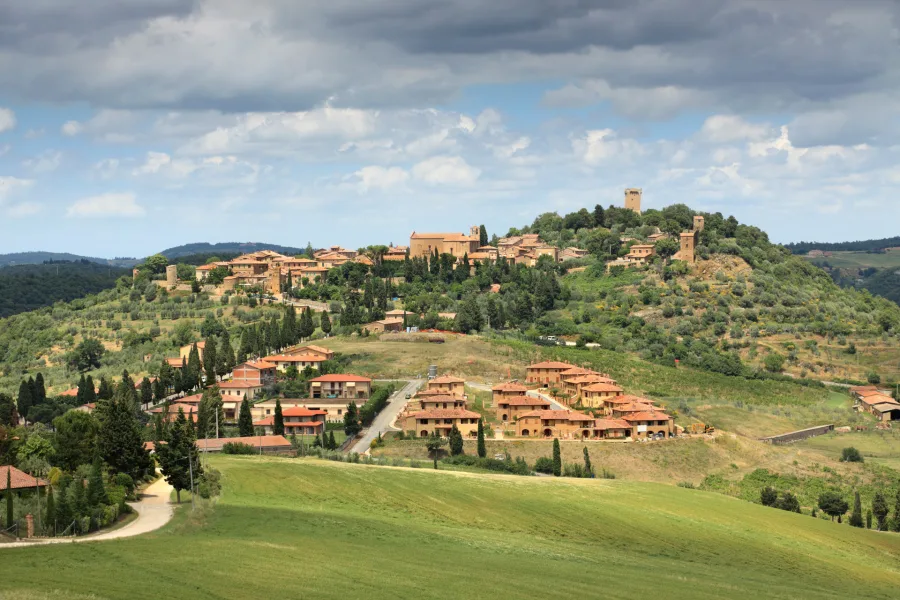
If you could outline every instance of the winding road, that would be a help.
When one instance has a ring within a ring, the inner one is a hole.
[[[373,422],[360,439],[349,448],[348,452],[363,454],[369,450],[372,441],[381,433],[401,430],[394,426],[394,421],[407,403],[406,394],[413,396],[425,380],[420,379],[407,381],[405,386],[392,395],[386,407],[378,414]]]
[[[137,518],[120,528],[87,536],[43,539],[34,541],[24,541],[0,544],[0,549],[18,547],[27,547],[50,544],[93,542],[131,537],[157,530],[167,523],[173,517],[174,509],[170,501],[172,486],[167,483],[164,478],[160,478],[144,490],[139,501],[129,504],[137,513]]]

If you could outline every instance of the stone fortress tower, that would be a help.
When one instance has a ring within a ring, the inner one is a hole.
[[[625,191],[625,200],[624,207],[633,211],[641,215],[642,188],[627,188]]]
[[[703,231],[705,226],[705,219],[702,215],[698,215],[693,217],[693,231],[698,232]]]
[[[178,280],[177,273],[177,265],[168,265],[166,268],[166,286],[169,288],[174,288],[177,284]]]

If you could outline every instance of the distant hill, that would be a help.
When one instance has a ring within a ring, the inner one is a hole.
[[[128,269],[98,264],[85,259],[75,262],[68,261],[47,263],[38,265],[14,265],[0,269],[0,318],[5,317],[51,305],[58,301],[69,301],[110,288],[114,287],[117,279],[123,275],[129,273]]]
[[[214,244],[206,243],[195,243],[178,246],[161,251],[160,253],[170,259],[193,255],[212,255],[230,254],[234,255],[243,254],[264,250],[271,250],[288,255],[301,254],[304,249],[264,243],[223,242]]]
[[[900,247],[900,236],[874,240],[823,243],[819,242],[802,242],[784,245],[794,254],[803,255],[813,250],[832,251],[875,252],[883,252],[886,248]]]
[[[98,264],[122,267],[131,267],[138,263],[139,259],[129,258],[119,258],[109,259],[76,255],[69,253],[64,253],[40,251],[27,252],[4,254],[0,254],[0,267],[4,267],[14,265],[30,265],[41,264],[50,261],[63,261],[72,262],[87,261]]]

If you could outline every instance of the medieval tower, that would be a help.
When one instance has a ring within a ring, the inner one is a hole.
[[[705,224],[705,219],[702,215],[698,215],[693,217],[693,230],[698,232],[704,230]]]
[[[177,285],[178,281],[177,272],[177,265],[167,265],[166,268],[166,284],[168,288],[173,288]]]
[[[638,214],[641,214],[642,188],[629,188],[625,190],[625,201],[624,208],[632,210]]]

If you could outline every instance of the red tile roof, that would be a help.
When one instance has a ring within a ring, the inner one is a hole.
[[[465,398],[456,396],[453,396],[441,393],[442,394],[426,394],[419,397],[421,402],[435,403],[448,402],[455,402],[453,403],[461,402],[465,403]]]
[[[614,411],[623,412],[639,413],[642,412],[653,412],[654,407],[650,405],[641,403],[629,403],[627,404],[618,405],[613,408]]]
[[[257,448],[270,449],[288,450],[291,449],[291,444],[284,436],[276,435],[258,436],[226,438],[197,439],[195,444],[199,450],[220,451],[225,443],[243,443]]]
[[[562,362],[554,361],[545,361],[529,365],[526,369],[570,369],[574,367],[574,365]]]
[[[593,374],[600,375],[596,371],[580,367],[573,367],[568,369],[560,374],[561,376],[578,375],[584,375]]]
[[[542,398],[528,396],[526,395],[521,395],[519,396],[515,396],[505,397],[497,401],[498,405],[521,406],[543,406],[550,407],[550,402]]]
[[[371,382],[372,379],[361,376],[350,374],[328,374],[313,378],[309,381],[314,382]]]
[[[623,417],[623,420],[631,422],[638,421],[647,421],[670,420],[673,418],[669,415],[661,412],[641,412],[639,413],[631,414]]]
[[[630,429],[632,426],[626,421],[618,419],[596,419],[594,426],[595,429]]]
[[[13,490],[18,489],[26,489],[38,487],[43,487],[49,484],[43,479],[38,479],[10,465],[6,466],[0,466],[0,491],[5,491],[7,488],[7,477],[10,477],[10,485]]]
[[[492,387],[492,391],[496,391],[519,392],[523,392],[528,390],[528,388],[522,384],[510,382],[504,382],[506,383],[501,383]]]
[[[322,410],[314,410],[303,407],[292,407],[283,409],[282,413],[284,417],[294,417],[317,416],[327,416],[327,412]]]
[[[429,383],[445,384],[446,383],[465,383],[465,380],[454,376],[444,375],[446,376],[442,376],[436,377],[428,382]]]
[[[248,367],[255,370],[262,370],[275,369],[276,365],[273,364],[264,360],[259,360],[257,361],[249,361],[242,364],[236,366],[235,369],[243,367]]]
[[[469,418],[480,419],[481,415],[479,413],[463,409],[457,408],[455,409],[430,409],[414,413],[412,417],[416,419],[442,419]]]
[[[583,391],[592,392],[621,392],[624,390],[622,388],[616,385],[607,383],[596,383],[591,385],[583,387]]]
[[[300,352],[304,350],[310,350],[314,352],[318,352],[322,353],[333,354],[333,351],[327,348],[315,345],[306,345],[304,346],[300,346],[286,350],[284,354],[295,354]]]
[[[220,389],[242,389],[261,388],[264,386],[262,384],[258,384],[243,382],[226,381],[224,382],[220,382],[217,384]]]
[[[593,417],[579,412],[567,410],[541,410],[530,412],[522,415],[518,418],[538,417],[542,420],[551,420],[576,421],[580,422],[593,420]]]
[[[289,355],[283,354],[281,355],[274,355],[265,357],[264,360],[268,362],[322,362],[328,360],[321,356],[308,354],[302,355]]]

